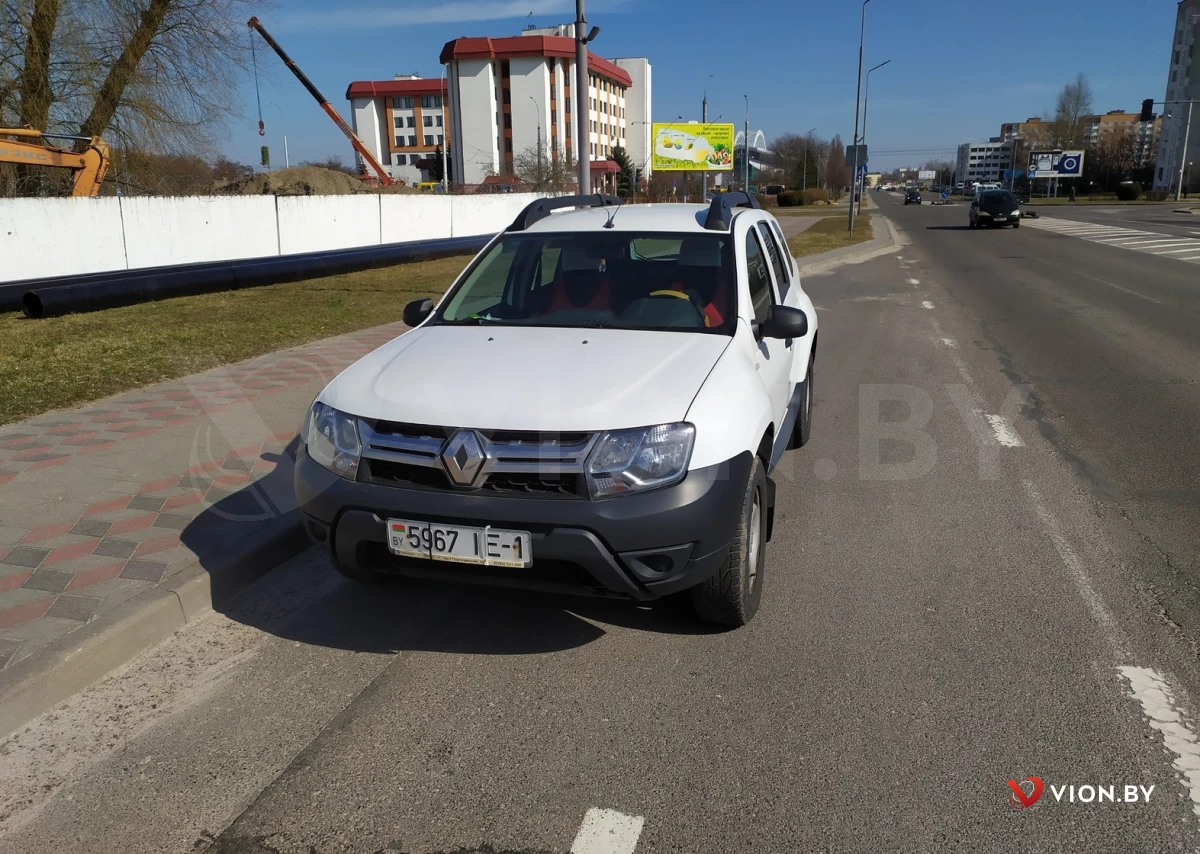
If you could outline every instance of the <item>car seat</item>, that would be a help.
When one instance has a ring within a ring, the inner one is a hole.
[[[541,314],[546,315],[565,310],[580,309],[599,311],[611,310],[611,285],[605,258],[587,248],[567,245],[561,251],[558,275],[551,284],[549,304]]]
[[[726,273],[722,264],[722,244],[719,240],[707,238],[687,238],[682,241],[678,258],[679,277],[670,287],[675,290],[695,294],[703,309],[706,327],[720,327],[728,310],[726,281]]]

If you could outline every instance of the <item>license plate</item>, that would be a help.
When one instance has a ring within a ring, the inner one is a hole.
[[[532,564],[531,535],[527,532],[515,531],[489,527],[470,527],[394,519],[387,522],[389,550],[401,556],[453,562],[515,568],[525,568]]]

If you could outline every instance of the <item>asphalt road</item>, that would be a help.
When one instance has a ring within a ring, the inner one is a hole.
[[[749,628],[720,634],[700,630],[675,602],[652,607],[424,584],[371,593],[340,581],[314,552],[269,575],[225,613],[207,616],[0,746],[0,851],[227,852],[561,852],[1182,851],[1200,844],[1200,753],[1190,712],[1199,693],[1194,624],[1200,464],[1194,445],[1200,401],[1199,298],[1194,266],[1029,229],[967,232],[965,208],[903,207],[876,197],[903,241],[898,252],[805,281],[821,316],[814,441],[785,457],[777,474],[779,506],[762,610]],[[1014,809],[1008,779],[1043,781],[1042,797],[1030,809]],[[1112,786],[1119,803],[1094,801],[1094,786]]]
[[[1039,214],[1045,217],[1155,232],[1171,236],[1200,236],[1200,215],[1175,213],[1175,208],[1194,207],[1195,199],[1190,202],[1135,205],[1033,205]]]

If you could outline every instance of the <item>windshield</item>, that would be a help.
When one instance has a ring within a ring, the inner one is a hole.
[[[989,191],[981,194],[980,204],[985,206],[1006,207],[1016,207],[1017,202],[1014,196],[1010,193],[1006,191]]]
[[[450,324],[489,324],[568,327],[610,327],[632,329],[731,332],[736,310],[732,249],[729,235],[548,233],[504,235],[483,254],[453,291],[435,322]]]

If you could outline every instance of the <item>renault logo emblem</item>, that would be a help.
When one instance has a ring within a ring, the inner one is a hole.
[[[486,455],[479,437],[474,430],[460,430],[455,432],[443,448],[441,455],[442,464],[453,483],[459,486],[470,486],[474,483],[483,467]]]

